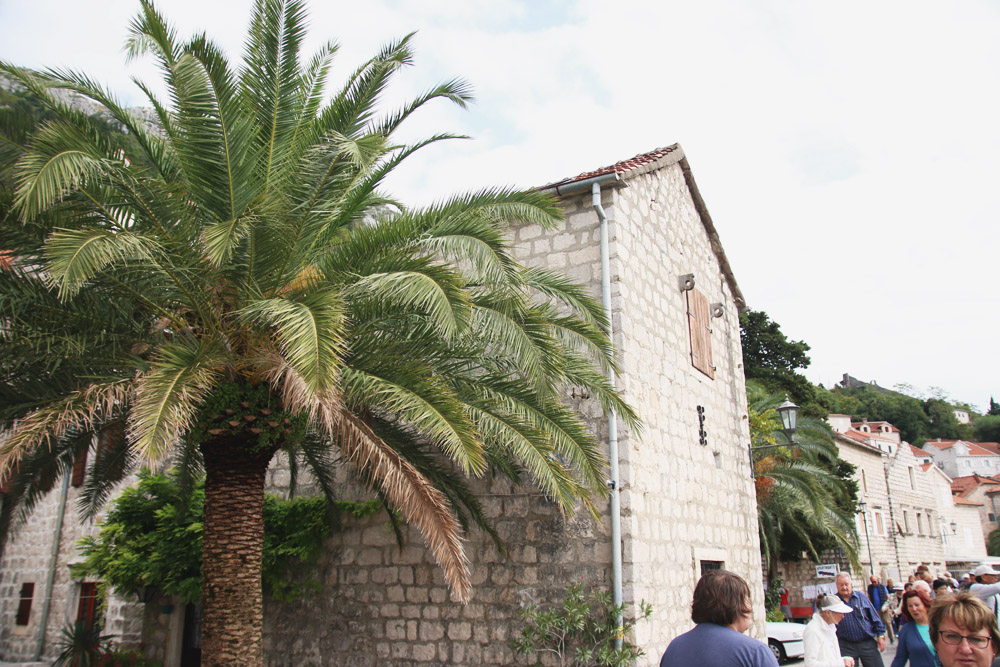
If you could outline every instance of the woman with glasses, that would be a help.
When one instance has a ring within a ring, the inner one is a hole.
[[[994,613],[972,593],[961,593],[937,599],[929,611],[929,633],[942,667],[988,667],[1000,649],[1000,635]]]
[[[928,613],[931,607],[931,600],[923,590],[909,590],[903,595],[902,606],[902,612],[907,622],[902,625],[899,633],[897,653],[890,667],[902,667],[908,663],[912,667],[937,667],[938,663],[935,650],[930,637]]]

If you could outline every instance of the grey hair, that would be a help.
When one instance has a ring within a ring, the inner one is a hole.
[[[836,576],[835,580],[840,580],[838,579],[845,578],[853,581],[853,577],[851,573],[846,571],[840,571]]]

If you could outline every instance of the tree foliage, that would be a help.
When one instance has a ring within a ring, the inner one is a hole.
[[[186,604],[201,599],[201,547],[204,507],[204,483],[200,480],[190,491],[179,485],[176,474],[155,474],[144,470],[139,472],[137,484],[126,489],[112,502],[96,536],[82,538],[78,547],[83,560],[73,566],[74,576],[98,578],[120,595],[126,597],[134,595],[138,589],[149,588],[177,596]],[[291,569],[315,562],[320,554],[324,538],[329,534],[331,523],[324,497],[313,497],[284,500],[268,495],[264,507],[265,539],[264,543],[262,581],[266,593],[279,599],[289,599],[309,591],[313,585],[293,582],[288,575]],[[382,508],[382,503],[375,499],[362,503],[338,501],[334,511],[358,518],[370,515]]]
[[[401,163],[448,134],[405,143],[397,132],[422,106],[437,101],[467,105],[469,86],[459,80],[446,81],[392,110],[380,106],[391,81],[413,58],[411,35],[391,41],[328,95],[325,86],[337,45],[326,43],[310,58],[302,58],[307,13],[301,0],[257,0],[241,61],[235,64],[204,34],[184,40],[150,2],[143,1],[129,31],[128,54],[155,58],[170,96],[164,101],[147,92],[160,127],[152,128],[86,75],[71,71],[31,72],[4,62],[0,67],[54,117],[13,147],[17,225],[4,225],[0,246],[11,253],[0,275],[0,357],[2,361],[0,473],[18,472],[9,506],[25,510],[94,445],[90,435],[114,430],[106,455],[94,456],[85,499],[91,514],[140,460],[172,460],[189,485],[201,468],[205,473],[203,657],[207,664],[262,660],[260,579],[264,471],[279,448],[308,470],[331,503],[339,498],[335,465],[349,465],[393,511],[389,516],[416,525],[458,599],[467,599],[472,585],[461,533],[474,525],[491,530],[466,479],[495,474],[533,483],[567,513],[603,499],[606,461],[595,436],[563,396],[563,386],[580,386],[631,428],[639,428],[637,417],[606,379],[615,364],[602,307],[582,288],[556,273],[524,267],[515,260],[508,233],[510,224],[556,225],[563,213],[554,199],[536,191],[490,188],[445,199],[425,208],[409,208],[383,193],[383,182]],[[98,104],[121,132],[111,132],[60,96],[68,90]],[[237,559],[235,543],[250,545]]]
[[[785,434],[775,408],[784,400],[784,394],[770,394],[759,384],[751,382],[747,385],[751,440],[753,451],[754,476],[762,557],[772,574],[777,561],[798,560],[804,554],[817,563],[823,550],[841,547],[852,561],[858,561],[854,518],[857,502],[857,485],[852,478],[854,467],[838,457],[830,428],[824,421],[802,415],[792,443]]]
[[[1000,442],[1000,415],[985,415],[976,419],[973,423],[976,440],[980,442]]]
[[[741,340],[746,380],[756,381],[773,393],[784,392],[796,403],[801,406],[812,416],[821,416],[813,413],[810,407],[814,402],[814,386],[796,370],[808,368],[810,361],[807,353],[811,347],[803,341],[790,341],[781,330],[779,323],[772,321],[764,311],[745,310],[740,315]]]

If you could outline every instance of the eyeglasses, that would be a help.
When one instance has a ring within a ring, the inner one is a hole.
[[[987,636],[964,636],[957,633],[949,632],[939,632],[939,636],[942,641],[950,645],[960,645],[963,639],[967,640],[972,647],[979,649],[985,649],[990,645],[991,637]]]

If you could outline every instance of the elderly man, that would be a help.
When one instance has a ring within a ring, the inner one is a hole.
[[[969,572],[975,582],[970,586],[969,591],[985,603],[993,613],[995,618],[1000,614],[1000,579],[1000,573],[987,564],[982,564]]]
[[[885,667],[880,653],[885,650],[885,626],[881,620],[878,612],[867,597],[853,590],[853,585],[850,573],[841,571],[836,578],[838,596],[854,611],[845,616],[843,620],[837,627],[837,634],[842,656],[855,658],[855,664],[864,667]]]

